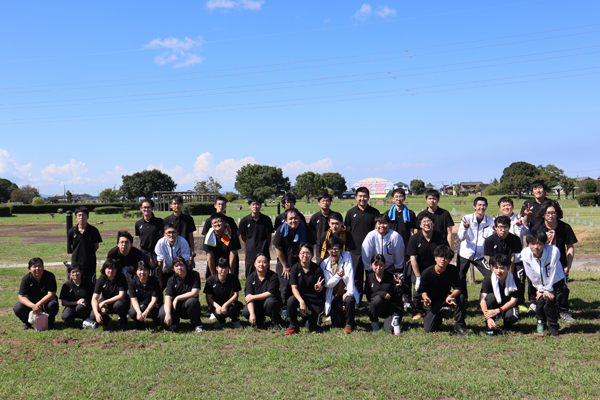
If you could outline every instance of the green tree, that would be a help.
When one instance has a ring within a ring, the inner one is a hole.
[[[568,197],[569,192],[573,192],[573,199],[574,197],[574,193],[576,185],[576,181],[573,179],[566,176],[563,176],[560,183],[563,188],[563,190],[565,194],[565,199],[569,198]]]
[[[297,198],[306,197],[307,203],[310,202],[310,198],[323,192],[326,191],[325,180],[321,174],[315,173],[311,171],[308,171],[302,174],[301,174],[296,177],[295,192]]]
[[[11,194],[10,202],[21,202],[25,204],[31,204],[33,199],[40,196],[38,189],[30,185],[26,185],[21,187],[14,190]]]
[[[240,168],[236,174],[236,181],[234,187],[243,197],[247,198],[253,195],[256,189],[266,186],[274,188],[276,196],[284,193],[290,189],[290,184],[288,176],[284,178],[282,169],[272,166],[256,164],[247,164]]]
[[[119,190],[112,188],[106,188],[99,193],[99,200],[102,202],[115,202],[120,196]]]
[[[587,193],[596,193],[597,191],[597,185],[596,181],[592,180],[586,180],[584,184],[584,191]]]
[[[347,190],[347,184],[345,179],[340,173],[334,172],[328,172],[321,175],[324,179],[326,188],[331,189],[334,196],[339,196]]]
[[[496,186],[494,185],[490,185],[483,189],[482,194],[484,196],[491,196],[501,194],[501,190]]]
[[[197,181],[196,182],[194,189],[195,192],[201,194],[220,194],[220,190],[222,189],[221,183],[210,175],[207,180]]]
[[[66,196],[67,203],[72,203],[72,198],[73,196],[71,192],[69,191],[71,190],[67,190],[65,194]]]
[[[57,197],[55,196],[51,196],[53,197],[48,197],[46,200],[48,203],[53,204],[59,203],[59,201]]]
[[[419,179],[413,179],[410,183],[410,188],[413,195],[419,195],[424,193],[425,191],[425,182]]]
[[[549,188],[551,188],[560,184],[561,180],[564,176],[564,170],[563,170],[552,164],[545,165],[547,166],[540,165],[537,167],[539,172],[535,179],[544,180],[547,184]]]
[[[275,189],[271,187],[267,186],[263,186],[265,187],[258,188],[254,191],[254,195],[256,196],[260,196],[262,198],[265,205],[267,204],[267,199],[271,198],[271,196],[275,194]]]
[[[41,205],[45,203],[44,198],[40,197],[36,197],[32,199],[32,204],[37,205]]]
[[[177,185],[169,175],[156,169],[151,170],[146,170],[129,175],[123,175],[122,178],[123,183],[122,184],[120,190],[122,194],[126,199],[131,200],[141,197],[148,198],[148,199],[152,198],[152,193],[156,191],[173,191]]]
[[[16,189],[18,189],[18,186],[14,183],[7,179],[1,178],[0,179],[0,203],[5,203],[10,200],[12,192]]]
[[[503,170],[503,174],[500,180],[503,192],[513,192],[517,194],[519,199],[524,191],[528,191],[532,182],[536,179],[539,174],[539,171],[537,167],[527,162],[519,161],[511,164]]]

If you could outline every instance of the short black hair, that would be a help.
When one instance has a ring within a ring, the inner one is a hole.
[[[400,194],[405,197],[406,197],[406,193],[404,189],[402,188],[397,188],[392,191],[391,196],[392,197],[396,194]]]
[[[446,259],[452,260],[455,254],[453,250],[448,246],[444,245],[439,245],[434,251],[434,257],[442,257]]]
[[[221,268],[229,268],[230,266],[228,259],[224,257],[220,257],[218,260],[217,265],[218,266]]]
[[[219,201],[223,201],[226,205],[228,201],[226,197],[222,196],[217,196],[215,199],[214,205],[215,204]]]
[[[506,196],[504,196],[498,200],[498,206],[500,206],[502,202],[503,203],[509,203],[514,206],[514,202],[513,201],[510,197]]]
[[[224,222],[227,223],[227,221],[224,214],[219,212],[214,212],[210,217],[211,224],[214,219],[220,219]]]
[[[548,187],[545,181],[543,180],[534,180],[531,184],[530,188],[533,189],[536,187],[540,187],[541,186],[546,192],[548,189]]]
[[[511,258],[504,254],[500,253],[495,255],[490,258],[490,265],[493,267],[500,265],[508,267],[511,265]]]
[[[375,217],[374,220],[375,223],[390,223],[390,219],[387,213],[383,213],[385,214],[380,214]]]
[[[170,197],[170,203],[179,203],[183,204],[183,197],[179,195],[174,195]]]
[[[355,192],[355,198],[358,194],[359,193],[364,193],[368,196],[370,196],[370,192],[369,189],[363,186],[357,188]]]
[[[433,215],[430,212],[426,211],[427,212],[423,212],[418,215],[417,220],[419,224],[419,226],[423,219],[427,218],[431,220],[434,223]]]
[[[30,269],[33,265],[37,263],[41,263],[43,267],[44,264],[42,259],[38,257],[34,257],[30,259],[28,263],[28,269]]]
[[[169,229],[174,229],[179,233],[178,229],[176,224],[172,222],[170,222],[164,225],[164,231],[168,230]]]
[[[301,213],[298,209],[294,208],[289,208],[291,209],[287,209],[283,214],[284,221],[287,220],[288,215],[293,213],[297,215],[300,220],[303,221],[303,217]]]
[[[282,199],[283,204],[284,203],[288,201],[294,203],[294,205],[297,201],[295,196],[293,193],[287,192],[289,193],[285,193]]]
[[[371,263],[370,263],[371,265],[374,264],[376,265],[382,262],[384,265],[385,267],[386,261],[385,256],[381,254],[376,254],[372,256]]]
[[[181,256],[178,256],[173,259],[173,261],[172,266],[174,267],[176,265],[180,263],[183,263],[186,267],[186,269],[189,269],[189,265],[188,260]]]
[[[123,237],[124,237],[130,241],[130,243],[133,243],[133,236],[127,231],[118,231],[117,236],[117,245],[118,243],[120,238]]]
[[[327,242],[326,249],[330,249],[334,247],[339,247],[341,251],[344,247],[344,243],[341,238],[340,238],[336,236],[332,236]]]
[[[103,264],[103,265],[101,269],[101,275],[106,275],[105,272],[106,268],[116,268],[117,270],[117,274],[120,273],[121,273],[121,266],[113,259],[107,259]]]
[[[258,203],[256,204],[262,205],[263,201],[263,199],[259,196],[253,195],[248,198],[247,204],[250,205],[253,203]]]
[[[77,269],[81,271],[82,271],[82,269],[80,265],[76,263],[75,263],[67,266],[67,272],[70,274],[73,270]]]
[[[544,218],[545,212],[546,214],[548,208],[552,207],[555,208],[558,220],[563,218],[563,212],[558,202],[554,200],[548,199],[547,199],[542,202],[540,209],[537,214],[537,218],[542,219]]]
[[[539,231],[529,232],[526,236],[526,243],[528,244],[532,243],[536,241],[539,241],[545,244],[547,241],[547,237],[546,233],[541,230],[537,230]]]
[[[140,200],[139,205],[140,209],[142,207],[144,203],[149,203],[152,208],[156,207],[155,206],[155,204],[153,200],[151,199],[142,199],[144,200]]]
[[[429,190],[425,191],[425,199],[427,199],[427,197],[432,196],[438,199],[439,201],[440,195],[439,191],[438,191],[434,189],[427,189]]]
[[[494,225],[497,226],[500,224],[509,226],[510,228],[511,224],[511,220],[510,217],[502,215],[499,215],[494,221]]]
[[[329,213],[328,218],[329,220],[333,220],[332,219],[343,223],[343,217],[340,212],[333,211]]]
[[[480,201],[486,202],[485,203],[485,205],[488,206],[488,202],[486,198],[481,196],[477,197],[476,197],[473,202],[473,206],[477,206],[475,205]]]
[[[318,199],[319,203],[322,199],[327,198],[331,201],[333,200],[333,199],[332,195],[327,192],[322,192],[318,197]]]
[[[144,260],[140,260],[136,265],[135,271],[136,271],[141,267],[147,270],[148,271],[150,271],[150,267],[149,266]]]
[[[84,206],[80,206],[75,209],[75,217],[79,212],[86,214],[89,218],[89,210]]]
[[[306,243],[301,243],[299,247],[298,254],[304,248],[310,251],[311,255],[315,254],[314,253],[313,247],[310,245]]]

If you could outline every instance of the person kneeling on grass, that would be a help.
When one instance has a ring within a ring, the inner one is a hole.
[[[201,286],[199,273],[194,270],[188,270],[189,266],[187,260],[179,256],[174,258],[173,265],[174,275],[170,277],[167,283],[165,293],[165,302],[159,313],[159,320],[172,331],[176,331],[180,318],[189,319],[196,332],[201,333],[203,329],[200,316],[201,310],[199,299],[200,287]]]
[[[273,331],[279,331],[283,322],[279,313],[282,305],[279,280],[277,274],[269,269],[269,261],[264,254],[260,253],[256,257],[254,264],[255,269],[248,277],[246,281],[245,292],[245,300],[246,304],[243,310],[243,316],[248,319],[251,326],[263,326],[267,315],[271,318]]]
[[[325,311],[325,315],[330,316],[333,327],[340,327],[344,326],[344,333],[348,334],[352,332],[356,325],[355,318],[355,309],[360,300],[360,294],[356,288],[354,281],[354,270],[351,254],[345,251],[342,251],[343,243],[341,239],[337,237],[331,237],[327,243],[328,258],[322,261],[321,268],[324,272],[326,292]]]
[[[511,258],[504,254],[496,254],[490,258],[490,262],[492,273],[483,280],[480,297],[480,306],[486,320],[486,333],[492,335],[496,333],[505,334],[507,330],[510,330],[513,324],[519,321],[518,303],[520,294],[520,288],[521,282],[510,270]],[[504,320],[504,329],[498,329],[496,321],[501,318]]]
[[[299,333],[300,324],[298,322],[298,310],[303,316],[303,321],[306,321],[308,328],[312,331],[320,329],[322,316],[325,302],[324,279],[323,271],[318,265],[311,261],[312,257],[312,246],[305,243],[300,246],[299,258],[301,260],[291,268],[290,281],[293,296],[288,299],[287,304],[290,320],[290,324],[286,334],[287,335]]]
[[[110,314],[117,314],[119,317],[120,330],[127,330],[127,313],[129,309],[129,299],[127,296],[127,283],[125,275],[123,275],[117,263],[113,259],[109,259],[104,262],[101,271],[101,276],[96,282],[92,299],[92,309],[89,318],[107,329],[111,321]]]
[[[238,276],[230,273],[230,267],[228,259],[222,257],[217,260],[216,274],[209,277],[206,282],[204,290],[209,308],[209,312],[215,316],[217,321],[212,328],[217,329],[223,327],[226,322],[226,316],[231,319],[234,328],[240,328],[241,324],[239,320],[239,315],[243,305],[238,299],[241,288]]]
[[[129,295],[131,299],[132,306],[129,310],[128,315],[135,323],[136,330],[143,330],[144,321],[149,318],[153,320],[155,327],[161,326],[158,317],[162,296],[157,277],[153,276],[149,276],[150,272],[149,265],[143,260],[137,263],[134,277],[129,283]]]
[[[378,319],[379,317],[384,318],[384,331],[393,331],[392,320],[397,317],[401,322],[404,310],[402,299],[402,276],[393,274],[385,270],[386,266],[386,260],[384,255],[380,254],[375,254],[371,260],[371,266],[373,273],[367,276],[364,293],[369,300],[369,315],[373,331],[377,333],[380,329]]]
[[[455,323],[454,330],[462,337],[471,335],[466,329],[465,321],[466,307],[466,303],[462,300],[461,291],[461,282],[457,266],[449,264],[454,256],[454,252],[449,246],[438,246],[434,252],[435,265],[425,269],[421,275],[420,284],[418,290],[422,298],[425,311],[424,318],[424,328],[426,332],[434,332],[440,327],[442,322],[443,312],[442,308],[447,305],[455,305],[454,315]],[[454,290],[449,294],[451,288]]]
[[[60,299],[64,309],[61,317],[66,322],[68,326],[72,326],[76,318],[80,318],[84,320],[88,318],[92,309],[91,300],[94,287],[91,283],[82,279],[82,268],[77,264],[72,264],[68,266],[69,280],[63,284],[60,295]]]
[[[536,315],[538,322],[537,333],[543,336],[544,323],[547,322],[549,332],[550,336],[558,336],[559,334],[557,297],[559,299],[566,287],[565,276],[560,260],[560,251],[557,247],[547,244],[547,236],[545,232],[539,230],[526,235],[526,241],[528,245],[521,253],[521,259],[524,265],[526,275],[530,280],[536,291]]]
[[[52,327],[59,309],[58,302],[56,299],[57,286],[56,279],[53,273],[44,270],[44,265],[41,258],[35,257],[29,261],[28,265],[29,273],[22,278],[18,294],[18,301],[13,309],[14,313],[24,324],[23,329],[30,329],[32,326],[28,320],[30,312],[37,314],[44,312],[48,315],[48,327]]]

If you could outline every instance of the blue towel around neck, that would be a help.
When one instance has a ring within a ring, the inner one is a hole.
[[[411,222],[409,209],[404,204],[403,207],[402,214],[404,222],[407,223]],[[396,206],[394,204],[389,211],[389,216],[390,220],[396,220],[397,214]]]
[[[305,243],[306,243],[306,235],[305,224],[301,222],[300,222],[299,226],[297,230],[294,238],[294,242]],[[290,228],[286,221],[284,222],[281,227],[280,231],[283,237],[287,237],[288,236],[290,232]]]

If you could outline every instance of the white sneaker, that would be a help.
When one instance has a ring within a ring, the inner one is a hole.
[[[528,309],[528,312],[533,313],[535,313],[537,308],[537,307],[536,303],[531,303]]]
[[[216,315],[215,317],[214,313],[211,313],[210,318],[209,316],[209,321],[217,320],[216,319]]]
[[[564,319],[567,322],[574,322],[575,320],[570,313],[566,312],[560,312],[560,317]]]
[[[379,322],[373,321],[372,323],[371,321],[372,331],[375,332],[379,332],[380,329]]]
[[[204,332],[203,331],[203,327],[204,326],[200,325],[195,328],[195,332],[200,333]]]
[[[241,328],[242,326],[240,321],[235,321],[231,324],[233,324],[233,328],[236,329]]]

